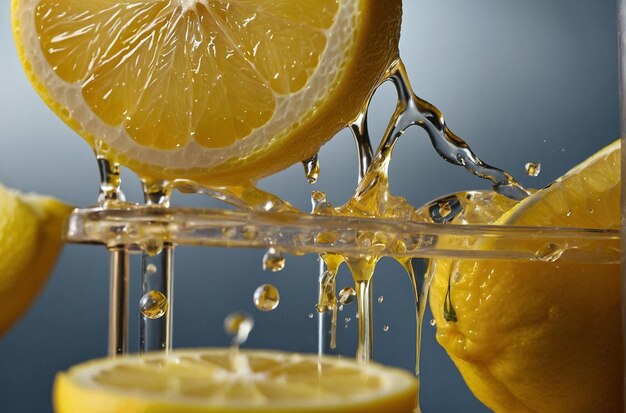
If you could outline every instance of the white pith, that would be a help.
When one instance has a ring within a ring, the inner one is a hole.
[[[322,54],[317,68],[310,77],[305,87],[299,91],[288,95],[275,95],[276,105],[273,117],[264,125],[254,130],[246,137],[238,140],[227,148],[207,148],[198,144],[192,139],[185,145],[174,150],[164,150],[147,147],[136,143],[128,134],[123,125],[111,126],[102,121],[89,107],[82,95],[80,82],[69,84],[56,75],[52,68],[45,58],[40,46],[33,12],[40,0],[21,0],[19,4],[18,16],[20,27],[19,35],[25,48],[25,56],[32,68],[33,74],[45,87],[52,98],[69,111],[71,118],[78,122],[87,133],[114,149],[116,153],[132,161],[166,170],[196,168],[211,169],[240,154],[253,154],[270,145],[272,141],[282,138],[292,129],[310,117],[344,70],[351,45],[354,41],[360,17],[359,13],[361,0],[340,0],[337,16],[333,24],[327,31],[328,42],[326,48]],[[196,7],[198,3],[206,3],[207,0],[176,0],[171,7],[180,7],[184,11]]]

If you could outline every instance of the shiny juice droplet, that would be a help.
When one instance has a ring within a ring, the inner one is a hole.
[[[150,256],[155,256],[161,253],[164,247],[163,241],[155,238],[149,239],[143,242],[141,245],[142,248],[145,253]]]
[[[321,191],[311,191],[311,203],[313,212],[315,212],[319,209],[320,205],[321,205],[327,202],[327,197],[325,193]]]
[[[383,331],[386,332],[388,332],[390,328],[389,325],[384,325],[383,327]]]
[[[224,328],[227,334],[232,335],[232,345],[239,346],[245,342],[254,326],[254,319],[248,314],[241,312],[235,312],[228,315],[224,320]]]
[[[537,251],[536,250],[535,256],[539,261],[548,262],[555,262],[561,257],[565,250],[565,248],[557,244],[553,243],[549,243],[544,246]]]
[[[313,319],[314,315],[313,313],[309,313],[308,316],[309,319]]]
[[[274,310],[279,304],[280,300],[278,289],[274,286],[270,284],[263,284],[256,289],[253,296],[253,300],[256,308],[262,311],[266,312]]]
[[[541,170],[541,164],[537,162],[529,162],[525,164],[525,170],[528,176],[530,176],[535,177],[539,175]]]
[[[343,306],[351,303],[355,300],[356,296],[356,291],[351,287],[344,287],[339,293],[338,302]]]
[[[270,247],[267,251],[263,257],[263,270],[269,270],[273,272],[277,272],[283,270],[286,262],[285,258],[272,247]]]
[[[155,290],[151,290],[144,294],[141,298],[139,304],[141,314],[145,317],[151,319],[158,319],[163,316],[166,312],[168,307],[167,298],[160,292]]]
[[[304,169],[305,175],[309,184],[315,184],[318,180],[320,168],[319,164],[318,155],[316,154],[311,158],[302,162]]]

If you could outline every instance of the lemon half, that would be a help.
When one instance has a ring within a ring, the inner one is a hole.
[[[431,306],[437,325],[437,338],[455,363],[470,388],[479,399],[496,412],[539,412],[554,413],[623,412],[623,360],[620,294],[620,268],[618,264],[588,263],[565,259],[549,260],[554,262],[501,260],[461,261],[437,260],[434,264],[434,277],[430,292]],[[591,157],[546,188],[537,192],[511,209],[498,220],[497,224],[517,225],[617,229],[620,225],[620,144],[618,140]],[[458,321],[446,321],[443,309],[450,280],[449,297]],[[619,240],[604,246],[619,249]],[[483,247],[489,249],[488,241]]]
[[[313,156],[324,142],[356,118],[374,87],[380,82],[393,59],[397,58],[402,0],[125,0],[12,0],[14,37],[26,74],[45,102],[69,125],[101,153],[135,170],[141,176],[162,179],[186,178],[202,183],[238,183],[254,180]]]
[[[231,349],[204,349],[200,350],[178,350],[169,354],[155,353],[142,356],[128,356],[90,361],[74,367],[56,377],[54,391],[54,404],[56,413],[116,413],[149,412],[170,413],[174,412],[199,413],[267,412],[366,413],[370,412],[413,413],[417,403],[417,380],[408,372],[375,364],[359,365],[353,360],[269,351],[235,351]]]

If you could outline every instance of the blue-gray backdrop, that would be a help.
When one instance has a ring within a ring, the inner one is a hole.
[[[465,138],[485,161],[507,169],[527,186],[541,187],[596,150],[618,137],[617,53],[615,0],[437,0],[406,0],[401,48],[416,93],[440,107],[452,129]],[[252,312],[257,324],[246,346],[313,352],[316,347],[316,322],[308,318],[316,299],[316,257],[289,257],[284,272],[267,274],[261,270],[261,250],[179,248],[176,259],[175,347],[228,345],[228,339],[222,329],[222,319],[233,310]],[[101,247],[67,245],[44,292],[21,322],[0,341],[0,412],[51,412],[50,391],[54,373],[80,361],[105,355],[107,312],[107,254]],[[51,194],[82,207],[93,203],[97,195],[97,172],[90,148],[47,109],[27,82],[19,64],[11,37],[9,1],[2,1],[0,11],[0,181],[19,189]],[[415,206],[442,194],[463,189],[486,188],[486,184],[437,158],[421,130],[408,132],[395,156],[391,177],[393,192],[406,196]],[[383,262],[375,279],[375,296],[385,296],[384,302],[375,305],[375,359],[409,369],[413,366],[414,331],[410,287],[397,264]],[[424,412],[488,412],[465,387],[457,371],[434,339],[434,329],[425,323],[422,403]],[[321,151],[322,174],[315,188],[326,191],[331,202],[340,203],[347,199],[356,182],[355,154],[349,133],[341,133]],[[299,164],[263,182],[262,186],[308,210],[310,187],[306,184]],[[269,281],[280,289],[282,298],[277,311],[260,313],[253,308],[252,294],[256,286]],[[392,88],[386,86],[377,94],[370,120],[375,137],[381,134],[393,104]],[[340,313],[340,349],[348,355],[354,352],[356,324],[353,304]],[[139,200],[137,180],[126,173],[125,190],[131,199]],[[542,170],[539,177],[524,176],[524,164],[529,161],[541,162]],[[211,204],[197,196],[181,201],[195,205]],[[339,287],[350,284],[347,274],[340,274]],[[131,296],[137,301],[137,278]],[[138,320],[132,317],[133,330]]]

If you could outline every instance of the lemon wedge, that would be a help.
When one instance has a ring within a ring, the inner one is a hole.
[[[53,268],[62,246],[62,227],[65,217],[72,211],[70,207],[52,198],[33,194],[23,194],[0,185],[0,300],[2,307],[0,314],[0,336],[9,330],[26,310],[41,290]]]

